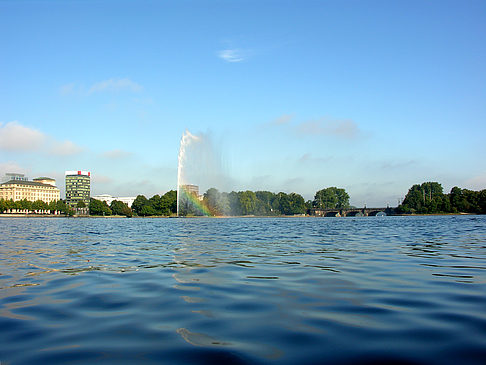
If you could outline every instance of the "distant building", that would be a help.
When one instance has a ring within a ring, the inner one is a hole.
[[[24,174],[14,173],[5,173],[5,175],[3,179],[3,182],[12,181],[10,180],[23,181],[28,181],[28,177],[24,177],[26,176]]]
[[[32,202],[39,200],[49,203],[52,201],[56,201],[60,200],[60,190],[55,185],[55,179],[44,177],[37,178],[30,182],[23,174],[15,174],[9,173],[5,175],[12,178],[8,181],[0,184],[0,199],[17,201],[25,199]]]
[[[56,180],[48,177],[41,177],[33,179],[34,182],[38,182],[43,184],[55,186]]]
[[[86,171],[65,171],[66,195],[66,204],[72,208],[76,208],[78,203],[82,200],[88,207],[90,198],[90,172]]]
[[[112,196],[108,194],[102,194],[94,196],[92,198],[97,200],[106,202],[109,206],[113,200],[115,200],[116,199]]]
[[[187,184],[181,186],[184,191],[189,194],[192,194],[198,197],[199,195],[199,186],[195,185]]]
[[[137,197],[114,197],[108,194],[103,194],[99,195],[93,196],[93,198],[101,201],[105,201],[108,205],[110,205],[112,201],[117,200],[127,204],[127,206],[131,208],[131,206],[136,198]]]

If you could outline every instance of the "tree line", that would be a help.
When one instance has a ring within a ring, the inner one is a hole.
[[[53,201],[47,203],[41,200],[37,200],[33,202],[26,199],[15,201],[11,199],[7,200],[3,199],[0,199],[0,213],[9,210],[14,210],[37,211],[44,210],[53,212],[58,211],[64,214],[70,215],[74,214],[74,210],[67,206],[63,200]]]
[[[349,207],[349,196],[344,189],[332,187],[317,191],[314,199],[306,202],[300,194],[279,192],[275,193],[268,191],[257,191],[221,192],[214,188],[207,189],[200,201],[198,197],[190,200],[187,194],[181,194],[180,205],[180,214],[186,216],[210,215],[215,216],[240,216],[249,215],[264,216],[299,215],[309,213],[311,208],[326,209],[341,209]],[[177,193],[174,189],[162,195],[154,195],[149,199],[142,195],[138,195],[130,208],[123,202],[114,199],[109,206],[106,202],[91,198],[88,206],[90,215],[101,216],[121,215],[129,217],[133,215],[142,216],[169,216],[177,214]],[[5,201],[0,199],[0,213],[9,209],[46,210],[57,211],[71,216],[77,213],[76,209],[69,207],[62,199],[48,204],[42,201],[31,202],[25,199],[18,201],[9,200]],[[81,200],[75,208],[86,208],[86,204]],[[194,201],[200,202],[196,205]]]
[[[330,209],[343,209],[349,207],[349,196],[344,189],[330,187],[316,192],[314,199],[306,202],[301,195],[293,192],[288,194],[283,192],[275,193],[268,191],[257,191],[221,192],[217,189],[213,188],[208,189],[202,196],[202,200],[198,197],[192,196],[187,192],[181,191],[181,197],[179,203],[179,215],[184,216],[198,216],[202,215],[221,216],[243,216],[247,215],[264,216],[299,215],[309,213],[311,208]],[[168,216],[177,214],[177,192],[173,190],[161,196],[156,195],[149,199],[139,194],[132,205],[133,213],[140,216],[153,216],[157,215]]]
[[[479,191],[475,191],[466,189],[462,189],[457,186],[452,188],[449,194],[444,194],[443,189],[441,184],[437,182],[423,182],[425,183],[413,185],[409,190],[403,201],[397,208],[397,213],[407,214],[411,214],[415,213],[420,214],[453,213],[469,213],[486,214],[486,189]]]
[[[197,196],[190,199],[187,194],[181,194],[180,205],[180,215],[187,216],[209,215],[214,216],[242,216],[246,215],[265,216],[294,215],[309,214],[314,209],[349,209],[349,196],[343,188],[329,187],[317,191],[313,200],[305,201],[301,194],[280,192],[276,193],[268,191],[257,191],[221,192],[214,188],[207,189],[200,201]],[[475,191],[453,187],[449,194],[444,194],[442,186],[439,182],[426,182],[413,185],[409,190],[403,201],[395,210],[400,214],[473,213],[486,214],[486,189],[479,191]],[[105,202],[91,198],[88,206],[90,215],[101,216],[120,215],[129,217],[133,215],[142,216],[172,216],[177,214],[177,193],[174,189],[162,195],[155,195],[149,199],[142,195],[138,195],[131,208],[121,201],[115,200],[109,205]],[[38,200],[33,202],[25,199],[17,201],[0,199],[0,212],[12,210],[41,211],[39,210],[57,211],[70,216],[75,214],[77,210],[68,206],[63,200],[53,201],[49,203]],[[85,202],[79,202],[76,208],[86,208]]]

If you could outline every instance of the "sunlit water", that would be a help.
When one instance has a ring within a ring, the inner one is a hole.
[[[481,216],[426,217],[170,219],[26,219],[0,218],[0,364],[108,363],[245,363],[252,364],[365,363],[486,364],[486,216]]]

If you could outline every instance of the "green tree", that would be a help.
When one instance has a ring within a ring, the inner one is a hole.
[[[148,200],[145,196],[141,195],[138,195],[132,204],[132,211],[139,215],[141,215],[141,210],[142,212],[143,207],[149,204]]]
[[[117,215],[123,215],[129,217],[133,216],[132,215],[132,211],[131,210],[126,203],[123,202],[118,200],[113,200],[110,205],[110,208],[112,212],[112,214]]]
[[[35,210],[47,210],[48,206],[46,205],[48,204],[41,200],[37,200],[32,203],[32,209]]]
[[[437,213],[446,211],[450,208],[447,199],[443,193],[443,187],[437,182],[425,182],[420,185],[416,184],[412,186],[409,190],[402,203],[398,208],[399,213]]]
[[[274,205],[277,209],[279,213],[279,214],[286,215],[290,215],[291,213],[291,208],[289,198],[287,194],[283,192],[279,192],[276,196],[276,200],[274,201]]]
[[[152,216],[157,215],[157,212],[153,206],[149,205],[145,205],[140,212],[139,215],[144,216]]]
[[[238,192],[238,197],[241,214],[242,215],[253,215],[255,214],[256,206],[257,199],[255,193],[252,191],[247,191],[249,190],[242,192]]]
[[[231,215],[231,211],[230,206],[228,195],[227,193],[220,193],[216,188],[211,188],[206,191],[203,197],[203,203],[209,210],[211,215],[216,216],[226,216]]]
[[[15,202],[11,199],[5,201],[6,209],[10,210],[12,209],[16,209],[17,205],[16,206],[16,202]]]
[[[102,216],[102,215],[106,216],[110,216],[112,213],[111,209],[108,206],[106,202],[91,198],[90,200],[89,209],[89,214],[91,215],[95,215]]]
[[[57,210],[63,213],[67,213],[68,209],[67,205],[66,204],[63,200],[58,200],[56,203],[56,210]]]
[[[207,207],[211,214],[211,215],[216,216],[223,215],[222,208],[221,210],[220,204],[221,198],[221,194],[218,190],[214,188],[210,188],[204,193],[203,198],[203,202],[206,207]]]
[[[49,202],[48,206],[48,210],[52,213],[56,211],[57,203],[58,202],[53,200]]]
[[[486,214],[486,189],[485,189],[483,190],[482,190],[478,193],[479,197],[478,199],[479,213],[484,214]]]
[[[233,191],[229,193],[228,193],[227,197],[229,205],[229,209],[230,213],[229,215],[234,216],[238,216],[243,214],[242,211],[240,204],[239,195],[237,192]]]
[[[310,212],[313,207],[313,202],[311,200],[307,200],[305,203],[306,213],[309,214],[310,214]]]
[[[456,186],[451,189],[449,196],[451,207],[453,212],[457,213],[458,212],[465,212],[467,209],[467,201],[464,196],[462,191],[463,190]]]
[[[277,197],[273,192],[265,191],[257,191],[255,194],[258,200],[257,202],[256,213],[258,215],[274,215],[278,213],[274,210],[273,205],[274,201],[276,201]]]
[[[30,201],[26,199],[23,199],[19,201],[21,206],[21,209],[32,210],[33,202]]]
[[[305,202],[303,197],[299,194],[295,193],[290,193],[288,197],[289,197],[290,210],[290,214],[305,214],[306,210]]]
[[[462,192],[463,196],[466,201],[466,210],[464,211],[471,213],[476,213],[480,211],[479,204],[479,192],[470,190],[468,189],[463,189]]]
[[[330,187],[317,191],[314,198],[314,207],[322,209],[345,209],[349,207],[349,196],[345,190],[345,189],[334,187]]]
[[[168,212],[167,216],[168,215],[175,214],[177,211],[177,191],[175,190],[170,190],[161,197],[161,198],[164,202],[164,206]]]
[[[86,203],[84,201],[80,200],[79,202],[78,200],[76,207],[79,208],[86,208]]]
[[[4,199],[0,199],[0,213],[3,213],[6,209],[7,211],[7,204],[5,200]]]
[[[147,203],[153,207],[158,215],[164,215],[169,216],[177,212],[177,192],[173,190],[168,192],[161,196],[155,195],[146,202],[144,206],[148,204]],[[143,202],[143,198],[139,201]],[[132,207],[133,210],[133,204]],[[142,208],[143,210],[143,205]]]
[[[156,213],[152,215],[161,215],[163,214],[162,211],[163,210],[161,197],[157,194],[153,196],[148,200],[148,204],[153,207]]]

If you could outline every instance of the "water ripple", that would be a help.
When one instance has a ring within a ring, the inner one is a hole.
[[[207,219],[0,219],[0,362],[16,364],[41,363],[238,363],[242,364],[357,363],[482,364],[486,356],[486,216],[438,217]]]

